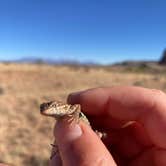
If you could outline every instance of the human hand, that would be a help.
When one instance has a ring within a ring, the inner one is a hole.
[[[87,115],[90,120],[92,127],[100,131],[107,133],[107,137],[103,139],[103,144],[102,142],[91,129],[90,127],[82,123],[78,126],[77,124],[70,128],[62,122],[57,125],[54,132],[60,152],[63,164],[63,166],[73,166],[77,165],[82,166],[82,165],[91,166],[95,165],[112,166],[116,165],[121,166],[125,165],[132,166],[143,166],[147,165],[164,166],[166,165],[166,95],[161,91],[135,87],[117,86],[119,87],[103,88],[98,88],[85,91],[79,93],[71,94],[68,99],[69,103],[74,104],[78,103],[81,104],[82,111]],[[58,161],[56,155],[51,161],[51,166],[54,166]]]

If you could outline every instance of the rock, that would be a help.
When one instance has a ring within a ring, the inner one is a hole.
[[[159,62],[159,64],[164,65],[166,65],[166,49],[165,49],[161,58]]]

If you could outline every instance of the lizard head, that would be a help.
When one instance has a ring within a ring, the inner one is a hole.
[[[40,110],[41,114],[48,116],[53,116],[51,115],[55,114],[54,108],[55,110],[58,106],[62,105],[62,102],[56,101],[49,101],[51,102],[42,103],[40,106]]]

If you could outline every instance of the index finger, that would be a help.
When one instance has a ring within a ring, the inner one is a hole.
[[[115,86],[117,87],[103,88],[98,88],[92,89],[75,94],[69,96],[68,101],[73,104],[77,103],[81,104],[81,107],[84,112],[91,115],[98,116],[107,115],[116,119],[121,120],[136,121],[142,124],[146,128],[147,132],[153,143],[162,148],[166,148],[166,94],[158,90],[155,90],[138,87],[128,86]]]

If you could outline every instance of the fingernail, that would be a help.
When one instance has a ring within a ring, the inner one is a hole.
[[[62,143],[67,143],[75,140],[79,138],[82,134],[83,133],[81,127],[79,126],[80,125],[74,122],[70,122],[72,123],[70,124],[66,121],[62,121],[64,120],[60,121],[59,121],[56,126],[55,129],[55,135],[57,139],[58,142],[58,139],[61,143],[64,142]]]
[[[82,131],[80,126],[77,124],[75,124],[71,126],[70,127],[67,133],[66,134],[67,139],[66,137],[66,139],[69,141],[72,141],[77,139],[82,135]]]

